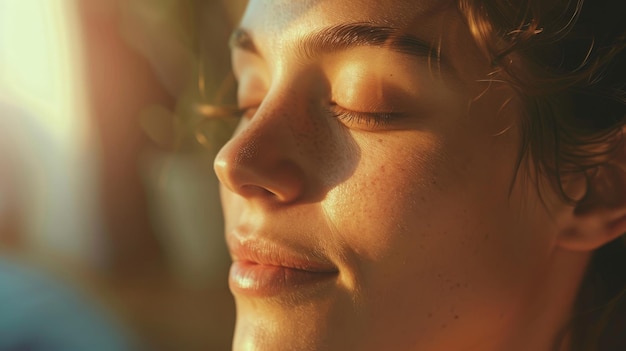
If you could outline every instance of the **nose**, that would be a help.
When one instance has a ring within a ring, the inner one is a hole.
[[[220,182],[229,190],[246,198],[285,204],[297,201],[305,192],[307,182],[303,156],[298,151],[298,143],[289,122],[289,117],[281,116],[281,112],[276,109],[260,107],[249,120],[244,119],[232,139],[220,150],[214,162],[214,168]]]

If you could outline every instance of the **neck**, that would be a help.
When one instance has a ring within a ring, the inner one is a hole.
[[[568,251],[557,249],[554,253],[549,265],[537,279],[533,290],[528,292],[519,313],[514,319],[519,322],[511,324],[508,333],[489,343],[480,345],[471,351],[482,351],[486,350],[499,351],[569,351],[569,323],[572,317],[575,301],[590,258],[590,253]]]
[[[519,330],[512,339],[513,343],[509,343],[503,350],[520,351],[531,350],[544,351],[569,351],[569,326],[577,296],[590,259],[590,254],[585,252],[575,252],[556,249],[553,255],[550,266],[546,268],[545,274],[537,282],[537,289],[529,295],[527,312],[519,326]]]

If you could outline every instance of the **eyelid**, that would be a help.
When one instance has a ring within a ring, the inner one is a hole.
[[[404,117],[404,113],[394,112],[361,112],[347,109],[335,103],[331,103],[328,108],[331,116],[340,120],[347,125],[359,128],[371,129],[375,129],[387,126]]]

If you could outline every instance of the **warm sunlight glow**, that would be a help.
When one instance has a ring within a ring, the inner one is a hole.
[[[82,118],[75,118],[80,115],[84,116],[84,97],[77,84],[81,79],[77,34],[72,2],[66,1],[26,1],[5,1],[0,4],[0,84],[20,105],[28,106],[29,111],[41,119],[40,121],[57,138],[71,144],[78,137],[83,136],[85,126]]]
[[[1,135],[11,146],[9,152],[15,155],[11,164],[1,166],[14,168],[19,181],[17,190],[29,246],[34,249],[52,250],[76,258],[91,256],[94,248],[95,208],[94,188],[96,156],[95,144],[90,134],[86,88],[84,75],[81,31],[74,1],[45,1],[22,0],[18,1],[0,1],[0,103],[10,106],[9,112],[3,110],[3,129]]]

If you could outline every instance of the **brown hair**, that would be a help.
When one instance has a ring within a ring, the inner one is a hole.
[[[493,65],[495,77],[508,82],[516,91],[526,108],[522,126],[522,146],[518,159],[518,169],[533,169],[535,179],[540,174],[548,175],[563,199],[574,204],[585,199],[573,199],[565,192],[562,181],[569,175],[583,175],[587,180],[587,191],[592,188],[594,175],[603,167],[609,167],[613,159],[624,151],[624,129],[626,122],[626,7],[615,1],[599,0],[585,2],[581,0],[459,0],[458,5],[476,41]],[[576,310],[570,325],[572,350],[626,350],[626,298],[622,298],[626,293],[626,233],[621,240],[615,240],[595,252],[579,295]],[[519,167],[529,161],[533,167]]]

